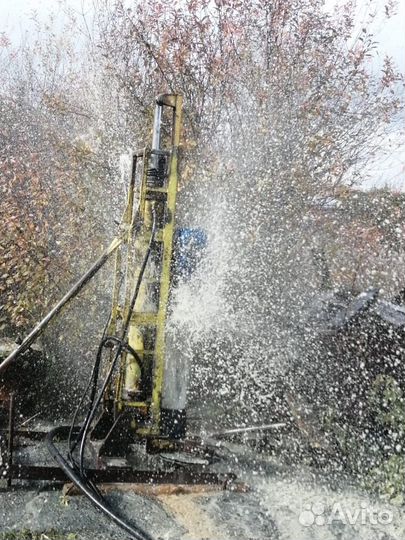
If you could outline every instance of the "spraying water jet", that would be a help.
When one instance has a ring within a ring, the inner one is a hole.
[[[14,409],[10,406],[7,455],[3,452],[0,473],[7,476],[10,484],[16,480],[70,480],[106,515],[135,538],[150,539],[150,535],[135,525],[130,525],[110,509],[97,484],[103,482],[214,484],[225,487],[235,480],[235,474],[211,471],[208,467],[214,461],[216,450],[197,437],[187,438],[186,409],[187,370],[179,349],[178,356],[167,357],[166,324],[170,292],[177,265],[180,273],[190,273],[195,265],[187,253],[192,239],[199,249],[207,242],[203,232],[197,230],[183,229],[176,232],[175,221],[179,149],[182,115],[182,95],[164,94],[156,98],[152,146],[132,153],[128,196],[118,235],[103,254],[13,352],[0,365],[0,372],[7,368],[26,351],[64,307],[77,295],[115,253],[115,266],[111,312],[104,330],[88,385],[79,403],[70,426],[62,426],[45,433],[14,429]],[[46,437],[47,448],[59,467],[20,464],[12,460],[16,435],[21,439]],[[55,439],[65,441],[66,457]],[[144,466],[152,461],[146,456],[156,456],[151,467]],[[174,254],[174,240],[181,250]],[[84,414],[82,425],[77,425],[78,418]]]

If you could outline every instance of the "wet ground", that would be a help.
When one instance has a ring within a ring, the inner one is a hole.
[[[405,536],[405,511],[381,501],[374,501],[356,487],[337,481],[308,468],[292,468],[281,466],[273,459],[263,459],[257,463],[253,461],[251,454],[244,452],[240,456],[233,454],[232,466],[237,470],[240,479],[248,483],[252,489],[247,493],[237,493],[228,491],[194,494],[164,495],[149,497],[130,492],[113,492],[107,496],[113,507],[129,520],[137,523],[147,530],[157,539],[175,540],[403,540]],[[14,539],[19,537],[16,533],[27,530],[42,534],[37,537],[45,540],[57,531],[59,537],[79,540],[102,539],[123,539],[129,537],[97,512],[83,496],[62,497],[61,491],[15,487],[12,491],[2,490],[0,494],[0,538]]]

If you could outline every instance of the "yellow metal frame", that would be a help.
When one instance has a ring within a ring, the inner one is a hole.
[[[155,360],[151,409],[152,425],[155,432],[159,431],[161,404],[165,362],[165,351],[166,347],[165,338],[165,331],[167,311],[169,296],[171,273],[171,265],[173,245],[173,238],[175,226],[175,212],[178,183],[178,151],[180,142],[182,119],[182,108],[183,100],[181,95],[168,95],[161,98],[164,104],[173,108],[173,120],[172,147],[169,162],[169,174],[167,186],[167,202],[168,218],[166,223],[163,228],[163,247],[162,264],[160,286],[160,296],[159,307],[157,315],[157,328],[155,348]]]
[[[126,317],[128,313],[129,303],[139,272],[139,267],[132,258],[136,250],[145,252],[150,239],[152,225],[151,214],[151,202],[147,200],[148,193],[161,193],[166,194],[165,212],[166,218],[163,225],[156,232],[154,241],[162,243],[162,257],[160,267],[159,292],[159,302],[157,311],[152,313],[139,311],[143,301],[137,302],[131,318],[131,327],[136,328],[151,327],[156,329],[153,355],[152,388],[151,397],[146,401],[131,401],[123,396],[126,360],[126,353],[122,356],[120,372],[116,382],[115,393],[116,410],[121,411],[126,408],[136,409],[149,412],[150,423],[146,426],[135,428],[139,435],[159,435],[162,392],[164,377],[166,344],[165,332],[171,277],[171,267],[175,221],[175,212],[178,183],[178,151],[180,142],[182,119],[182,96],[175,94],[163,94],[156,99],[157,103],[173,110],[171,143],[168,159],[168,174],[165,188],[147,187],[147,172],[152,150],[145,148],[140,152],[134,153],[126,208],[122,220],[122,226],[127,230],[126,243],[127,247],[125,301],[123,309],[119,308],[119,283],[121,270],[122,254],[118,252],[116,257],[115,280],[113,288],[113,301],[109,331],[115,332],[117,328],[117,319]],[[137,212],[134,212],[136,167],[139,162],[143,163],[140,174],[139,205]],[[143,350],[143,345],[141,350],[136,349],[140,356],[152,352]]]

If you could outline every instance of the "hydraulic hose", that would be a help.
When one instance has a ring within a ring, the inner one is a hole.
[[[51,455],[68,477],[84,494],[98,509],[112,521],[125,531],[130,534],[133,539],[138,540],[154,540],[152,536],[137,525],[130,525],[117,514],[111,510],[103,499],[96,495],[92,488],[88,484],[68,463],[61,454],[54,443],[54,438],[58,435],[66,432],[69,426],[60,426],[52,430],[47,434],[46,443],[49,451]]]
[[[110,343],[122,344],[122,347],[130,353],[137,361],[141,369],[142,378],[144,375],[144,366],[142,360],[138,354],[128,343],[124,343],[118,338],[111,336],[103,338],[99,346],[97,353],[96,358],[90,378],[86,388],[81,398],[73,416],[68,438],[69,456],[70,461],[73,463],[73,452],[77,445],[78,440],[83,436],[83,427],[86,421],[84,422],[82,428],[73,443],[72,441],[73,431],[76,424],[76,420],[82,405],[91,386],[91,395],[90,395],[88,411],[86,418],[86,420],[93,406],[94,402],[98,379],[99,372],[102,359],[102,352],[106,345]]]
[[[73,464],[73,452],[82,434],[82,429],[76,438],[76,441],[72,442],[73,431],[75,426],[77,417],[80,411],[82,405],[91,386],[92,389],[90,399],[90,409],[94,401],[95,392],[97,387],[98,376],[101,359],[101,355],[102,347],[104,343],[104,338],[101,343],[97,352],[96,358],[90,378],[85,390],[81,398],[73,416],[71,426],[68,437],[68,454],[71,461]]]
[[[84,453],[87,436],[90,427],[113,373],[117,362],[121,354],[123,349],[131,318],[139,292],[145,270],[150,256],[152,245],[154,241],[156,230],[156,213],[153,208],[153,222],[151,235],[146,253],[142,263],[135,288],[128,311],[127,317],[125,321],[117,351],[111,364],[110,369],[106,377],[103,385],[96,400],[87,417],[83,425],[83,432],[80,444],[80,470],[81,474],[84,474]]]
[[[90,398],[88,415],[94,402],[97,385],[99,371],[102,358],[102,350],[108,340],[104,336],[97,352],[96,359],[89,382],[82,396],[74,414],[70,428],[68,438],[68,458],[73,470],[78,471],[79,467],[74,458],[73,453],[83,433],[83,425],[78,433],[74,442],[72,440],[73,433],[75,429],[75,425],[78,414],[90,387],[92,387]],[[82,471],[83,480],[87,480],[88,487],[92,489],[95,495],[102,499],[102,496],[97,487],[93,482],[87,479],[84,471]],[[105,336],[105,330],[102,335]]]
[[[74,415],[72,425],[68,427],[63,426],[52,430],[48,435],[46,441],[50,454],[69,478],[88,498],[94,505],[110,519],[137,540],[154,540],[151,536],[136,525],[130,525],[113,512],[92,480],[87,478],[84,466],[84,454],[87,436],[91,424],[115,369],[116,364],[124,348],[137,359],[143,372],[142,362],[136,351],[125,342],[131,318],[136,302],[145,270],[148,262],[156,230],[156,215],[153,211],[153,223],[151,235],[146,254],[143,260],[122,332],[121,338],[110,336],[105,337],[105,330],[103,334],[103,338],[100,344],[89,382]],[[115,343],[118,347],[109,370],[98,396],[96,397],[98,379],[102,358],[103,349],[109,343]],[[70,463],[63,457],[54,444],[53,440],[57,434],[65,433],[68,428],[68,454]],[[75,422],[80,409],[90,388],[89,405],[85,420],[80,428],[75,427]],[[77,464],[73,456],[74,449],[80,441],[80,447],[79,464]],[[77,429],[79,433],[72,443],[73,432]]]

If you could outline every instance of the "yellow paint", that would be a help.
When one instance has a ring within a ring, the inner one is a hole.
[[[152,214],[153,206],[163,204],[148,199],[148,192],[151,197],[155,193],[166,194],[165,211],[166,219],[159,225],[155,235],[155,242],[162,247],[159,276],[145,274],[130,322],[128,337],[128,343],[139,355],[142,360],[147,360],[151,355],[145,356],[145,338],[153,353],[152,387],[145,401],[136,400],[135,395],[141,384],[141,367],[133,356],[127,352],[122,355],[119,374],[116,380],[115,395],[116,409],[121,410],[127,407],[149,412],[152,424],[140,426],[137,420],[132,426],[140,436],[159,435],[160,413],[165,361],[165,329],[171,277],[171,267],[177,191],[178,187],[178,149],[180,138],[182,115],[182,95],[163,95],[158,97],[159,102],[172,111],[172,136],[168,151],[168,177],[164,188],[151,188],[147,183],[151,152],[148,148],[134,154],[127,203],[122,220],[122,227],[126,248],[124,305],[119,308],[122,270],[122,254],[117,255],[113,291],[113,303],[110,328],[120,335],[119,320],[126,320],[130,308],[130,304],[151,236],[153,223]],[[149,283],[158,282],[159,288],[157,312],[152,313],[147,312],[148,305]],[[139,204],[137,214],[134,210],[135,199],[134,195],[136,164],[142,167],[138,176],[141,180],[138,195]],[[152,260],[156,254],[152,254],[150,263],[147,269],[150,273]]]
[[[178,148],[180,140],[181,125],[182,119],[182,96],[178,95],[171,95],[164,98],[165,102],[169,105],[173,107],[173,122],[172,145],[171,153],[169,163],[169,176],[167,186],[167,204],[169,219],[163,229],[163,255],[160,285],[160,298],[157,319],[154,374],[151,409],[152,419],[154,430],[158,432],[160,420],[161,398],[164,377],[165,355],[165,327],[171,274],[170,276],[173,243],[173,239],[175,222],[174,218],[178,185]]]
[[[125,370],[124,391],[130,398],[140,391],[141,379],[142,371],[137,359],[131,354],[127,352],[125,355]],[[139,355],[142,359],[143,351],[143,337],[141,332],[137,326],[131,324],[128,335],[128,343]]]

